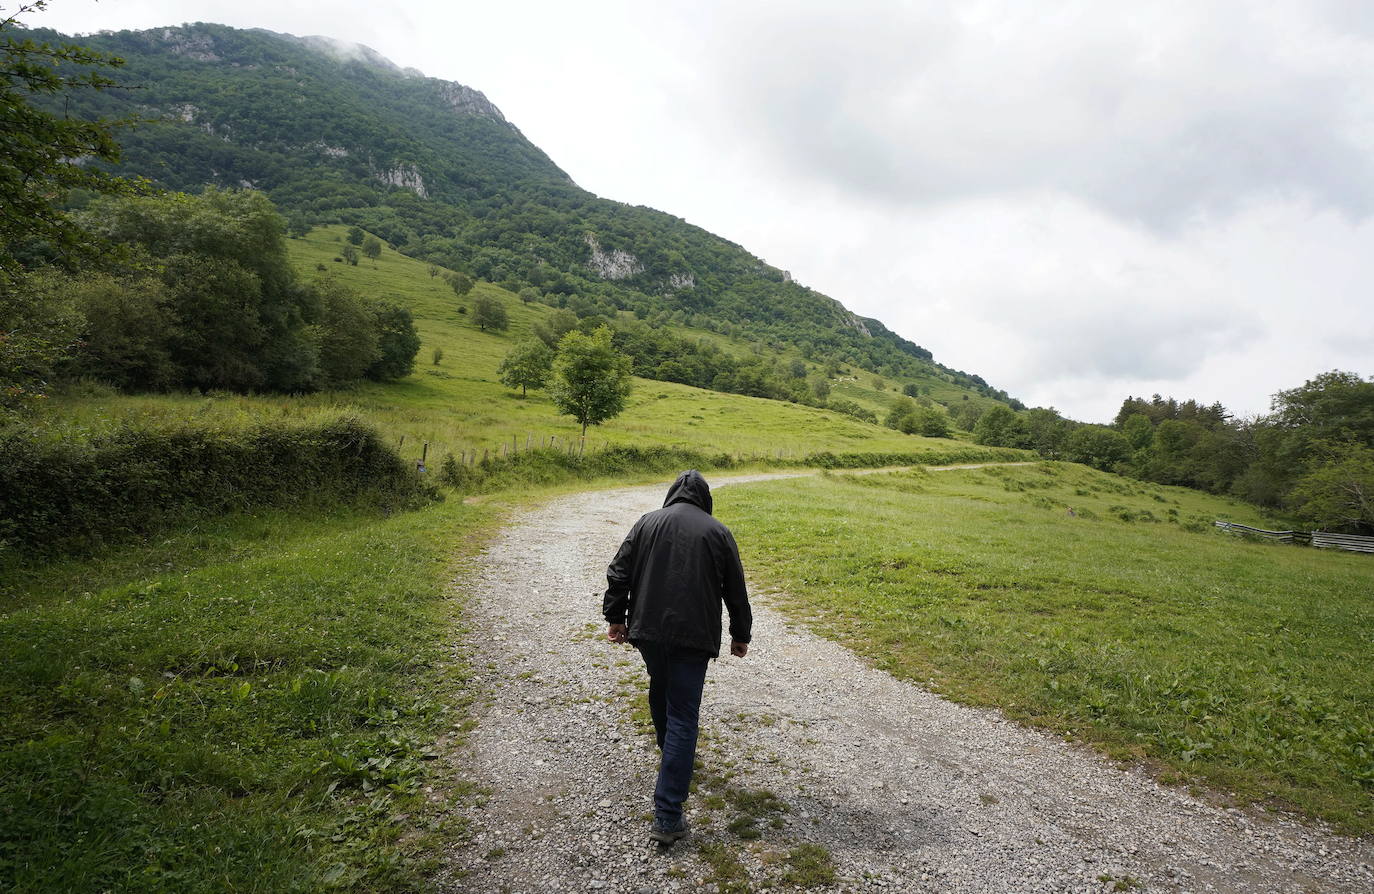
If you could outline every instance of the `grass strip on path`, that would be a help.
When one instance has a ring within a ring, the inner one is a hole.
[[[1212,530],[1215,517],[1269,527],[1253,508],[1184,489],[1138,483],[1066,463],[959,471],[832,476],[727,487],[717,496],[717,514],[733,528],[752,576],[783,592],[784,607],[812,619],[817,630],[872,658],[879,666],[966,703],[998,706],[1017,719],[1096,742],[1117,758],[1151,760],[1169,777],[1201,780],[1249,800],[1291,805],[1358,835],[1374,832],[1374,563],[1370,557],[1239,540]]]

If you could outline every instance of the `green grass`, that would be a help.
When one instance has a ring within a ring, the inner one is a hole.
[[[421,782],[443,785],[430,760],[439,732],[464,721],[461,694],[465,666],[449,650],[460,605],[445,592],[456,558],[471,554],[498,511],[453,501],[387,519],[359,510],[265,512],[219,518],[164,539],[82,560],[4,567],[0,582],[0,766],[0,889],[13,890],[315,891],[334,886],[366,891],[419,888],[443,818],[420,791]]]
[[[1016,718],[1098,743],[1116,757],[1151,761],[1168,777],[1199,779],[1248,800],[1291,805],[1358,835],[1374,831],[1374,639],[1374,563],[1370,557],[1241,540],[1212,530],[1216,517],[1273,528],[1254,508],[1182,489],[1133,482],[1068,464],[1045,463],[1027,467],[847,476],[773,482],[723,489],[716,510],[734,529],[750,571],[785,592],[789,609],[814,618],[817,629],[870,656],[879,666],[968,703],[1000,706]]]
[[[408,457],[418,457],[421,445],[428,442],[432,461],[444,455],[542,443],[551,437],[564,444],[581,434],[570,417],[560,416],[544,392],[534,391],[525,399],[498,383],[497,368],[505,354],[552,310],[539,303],[525,305],[516,296],[489,283],[478,283],[471,294],[459,300],[442,277],[428,276],[428,265],[385,248],[377,261],[362,259],[356,267],[332,261],[342,245],[343,227],[327,227],[289,242],[293,262],[306,280],[319,276],[318,265],[362,294],[394,300],[412,309],[422,341],[414,373],[398,383],[365,383],[351,389],[300,396],[245,396],[225,394],[120,395],[89,384],[68,389],[49,402],[42,424],[69,435],[109,427],[132,418],[194,417],[245,420],[340,412],[355,413],[386,432]],[[952,441],[909,436],[837,413],[774,401],[702,390],[673,383],[639,379],[624,414],[588,431],[588,445],[675,446],[739,456],[793,459],[815,451],[914,452],[964,446]],[[471,307],[477,294],[486,294],[504,303],[512,322],[507,333],[480,332],[459,306]],[[715,334],[684,330],[681,335],[707,337],[735,353],[746,354],[753,349]],[[443,362],[436,366],[431,359],[435,347],[443,349]]]

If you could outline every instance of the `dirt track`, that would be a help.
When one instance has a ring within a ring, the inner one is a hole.
[[[472,835],[452,848],[443,889],[481,891],[684,891],[723,886],[734,872],[738,890],[753,890],[785,876],[785,855],[803,841],[822,845],[833,857],[841,890],[952,891],[1374,891],[1374,846],[1293,821],[1216,807],[1050,736],[1006,722],[996,711],[965,708],[873,669],[849,652],[790,623],[756,594],[754,643],[746,660],[724,658],[711,666],[703,708],[703,780],[734,768],[735,778],[706,785],[688,804],[694,837],[663,852],[645,839],[656,761],[653,738],[637,731],[629,711],[643,700],[642,669],[633,649],[604,642],[599,613],[604,567],[635,518],[660,504],[665,486],[578,494],[522,514],[493,542],[471,587],[471,647],[485,696],[476,708],[477,727],[455,760],[490,797],[473,815]],[[783,807],[763,815],[757,840],[743,840],[725,827],[738,816],[736,795],[763,790],[774,792]],[[749,481],[788,475],[759,475],[731,479]]]

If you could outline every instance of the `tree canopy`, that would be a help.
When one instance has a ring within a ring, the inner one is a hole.
[[[44,0],[37,0],[0,21],[0,273],[21,268],[20,255],[37,242],[60,256],[80,251],[88,237],[59,207],[69,191],[76,188],[105,193],[127,190],[129,183],[90,162],[117,162],[122,154],[113,132],[120,122],[53,111],[42,100],[67,96],[80,91],[105,91],[119,84],[103,72],[123,65],[123,58],[70,43],[58,44],[17,37],[18,16],[46,8]]]
[[[600,424],[622,412],[631,390],[631,359],[616,351],[612,345],[612,333],[609,328],[602,327],[589,335],[574,331],[567,334],[560,343],[555,362],[551,396],[561,413],[573,416],[581,426],[584,438],[588,425]]]

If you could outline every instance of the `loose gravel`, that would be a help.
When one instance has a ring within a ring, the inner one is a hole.
[[[1048,734],[1007,721],[998,711],[960,706],[875,669],[839,645],[811,633],[770,607],[767,594],[754,594],[754,642],[746,659],[721,658],[710,666],[703,703],[698,792],[687,803],[693,836],[666,849],[647,840],[658,754],[647,721],[642,664],[633,648],[606,643],[599,610],[605,567],[635,518],[660,505],[666,485],[568,496],[521,515],[493,542],[472,579],[467,650],[477,675],[476,725],[452,760],[482,796],[454,808],[467,818],[468,831],[451,849],[439,881],[441,890],[493,892],[638,892],[783,890],[981,892],[1218,891],[1374,892],[1374,846],[1286,816],[1222,808]],[[755,475],[717,481],[717,486],[786,475]]]

